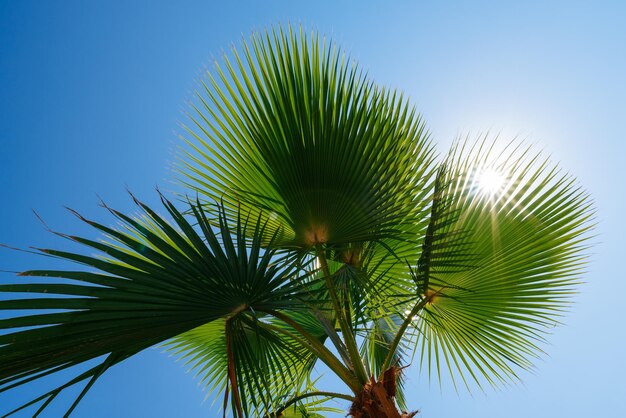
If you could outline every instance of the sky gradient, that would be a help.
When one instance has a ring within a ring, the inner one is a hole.
[[[62,247],[66,244],[45,230],[31,210],[35,209],[51,228],[95,238],[97,234],[83,226],[64,209],[66,205],[105,223],[112,220],[98,205],[100,197],[117,209],[133,211],[126,187],[150,204],[158,201],[154,189],[174,190],[172,169],[185,103],[203,72],[222,52],[252,32],[281,22],[318,30],[340,44],[377,83],[404,91],[422,114],[442,154],[456,137],[491,132],[509,140],[517,136],[543,150],[566,171],[576,176],[595,201],[598,225],[587,274],[563,327],[556,327],[535,370],[520,375],[523,383],[493,390],[457,393],[450,384],[441,386],[414,367],[408,377],[408,399],[424,418],[532,418],[625,417],[626,275],[622,266],[625,193],[624,187],[626,90],[626,3],[620,1],[576,2],[569,1],[487,2],[390,2],[186,1],[161,3],[155,1],[109,2],[66,1],[60,2],[0,1],[0,242],[18,247]],[[158,349],[150,349],[112,369],[99,381],[75,411],[75,417],[210,417],[218,414],[187,370]],[[50,266],[47,259],[0,248],[0,270],[15,271]],[[43,416],[60,417],[77,391],[66,391]],[[0,412],[33,394],[29,389],[0,395]],[[0,273],[0,284],[15,280],[12,273]],[[328,387],[339,390],[339,384],[331,380]]]

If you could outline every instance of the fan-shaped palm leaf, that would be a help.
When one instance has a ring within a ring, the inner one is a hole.
[[[457,371],[467,384],[466,375],[477,382],[503,382],[516,377],[515,367],[528,368],[540,349],[537,345],[545,331],[555,325],[560,312],[565,308],[582,269],[584,244],[592,215],[589,199],[570,176],[564,174],[527,148],[509,146],[497,154],[495,148],[497,142],[484,139],[472,147],[462,143],[455,145],[440,174],[432,206],[431,221],[416,271],[416,278],[428,301],[414,321],[424,367],[437,373],[444,367]]]
[[[239,204],[254,213],[265,211],[272,222],[284,228],[284,242],[305,249],[320,243],[340,245],[386,238],[403,239],[403,223],[411,225],[421,219],[427,206],[428,184],[433,166],[433,151],[421,120],[398,93],[378,88],[338,49],[315,36],[280,31],[257,35],[230,59],[225,56],[223,66],[216,64],[216,71],[197,93],[197,100],[190,115],[193,125],[187,128],[189,147],[181,164],[184,182],[206,196],[225,200],[232,208]]]
[[[223,391],[231,383],[229,374],[234,372],[243,413],[247,416],[262,416],[279,408],[283,401],[294,396],[306,380],[317,358],[309,349],[296,341],[265,326],[268,318],[258,318],[250,313],[241,313],[236,316],[226,319],[220,319],[179,335],[166,344],[168,349],[181,356],[196,372],[212,393]],[[318,335],[324,334],[318,330],[309,330]],[[234,409],[233,413],[236,417],[238,412]]]
[[[164,206],[174,222],[174,226],[145,205],[137,201],[144,214],[144,219],[135,219],[111,210],[124,227],[118,231],[86,219],[80,219],[109,236],[109,242],[94,241],[79,237],[62,235],[67,238],[102,252],[104,257],[53,250],[40,250],[46,254],[91,267],[97,271],[26,271],[20,276],[64,278],[69,282],[14,284],[0,286],[2,292],[33,293],[45,295],[41,297],[0,301],[0,310],[28,310],[33,314],[5,319],[0,322],[0,329],[28,328],[0,335],[0,392],[55,372],[106,355],[100,364],[67,383],[73,384],[86,379],[91,379],[85,390],[108,368],[146,348],[220,318],[231,318],[242,312],[290,308],[299,310],[298,294],[308,294],[307,282],[294,276],[294,265],[284,258],[277,265],[275,249],[262,250],[260,246],[265,227],[257,220],[250,225],[240,220],[231,232],[222,211],[219,236],[214,232],[200,207],[192,204],[189,209],[198,225],[195,229],[170,202],[163,199]],[[38,397],[47,405],[66,385]],[[240,333],[233,331],[234,338],[243,338]],[[54,311],[50,313],[38,313],[45,309]]]

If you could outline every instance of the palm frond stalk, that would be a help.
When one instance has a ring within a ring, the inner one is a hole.
[[[449,374],[455,386],[481,387],[511,382],[540,355],[544,336],[566,308],[582,272],[593,212],[589,197],[572,178],[527,147],[486,137],[473,141],[460,141],[439,161],[420,117],[399,92],[378,87],[339,48],[317,35],[281,28],[258,34],[222,60],[200,85],[189,113],[179,165],[179,179],[199,198],[175,203],[162,197],[166,217],[135,198],[141,215],[132,217],[106,207],[120,225],[114,228],[76,215],[106,237],[100,241],[58,233],[100,255],[49,249],[38,251],[83,268],[24,271],[16,283],[0,285],[0,310],[27,312],[0,320],[0,395],[59,372],[70,373],[67,382],[4,414],[8,416],[29,407],[37,417],[68,387],[84,384],[79,396],[67,409],[67,417],[105,371],[146,348],[159,344],[187,365],[216,399],[220,394],[222,414],[235,417],[318,417],[334,408],[327,403],[333,398],[350,402],[349,416],[367,418],[410,418],[405,393],[412,393],[402,379],[408,358],[416,358],[429,377]],[[345,394],[319,389],[315,366],[320,361],[346,386]]]

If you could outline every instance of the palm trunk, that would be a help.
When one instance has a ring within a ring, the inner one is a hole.
[[[348,416],[355,418],[410,418],[415,416],[419,412],[400,412],[397,407],[394,399],[396,392],[396,381],[399,371],[398,367],[392,367],[383,373],[383,378],[380,382],[373,378],[365,385],[352,404],[349,411]]]

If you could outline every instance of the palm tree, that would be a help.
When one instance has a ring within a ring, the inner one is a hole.
[[[291,29],[258,34],[223,60],[200,86],[190,109],[178,172],[194,199],[179,196],[176,204],[162,196],[164,216],[132,196],[142,215],[132,217],[103,205],[121,225],[115,229],[75,214],[106,237],[100,241],[56,233],[102,254],[94,255],[42,248],[41,253],[85,266],[75,270],[30,270],[19,274],[33,279],[0,286],[1,292],[39,294],[6,298],[0,302],[3,310],[28,310],[29,314],[1,320],[0,351],[0,391],[7,391],[97,358],[94,367],[74,373],[67,382],[4,416],[30,406],[38,416],[62,390],[82,382],[84,386],[67,416],[106,370],[148,347],[160,344],[185,361],[215,396],[223,392],[223,413],[238,417],[316,417],[329,409],[324,402],[335,397],[350,401],[350,417],[411,417],[404,398],[403,369],[412,355],[431,376],[449,372],[455,385],[478,386],[508,383],[538,355],[546,329],[554,327],[579,279],[593,211],[588,197],[571,178],[529,148],[513,142],[501,148],[498,138],[458,141],[447,155],[438,159],[421,118],[399,92],[378,87],[332,43]],[[345,393],[332,393],[318,387],[314,366],[321,361],[345,386]]]

